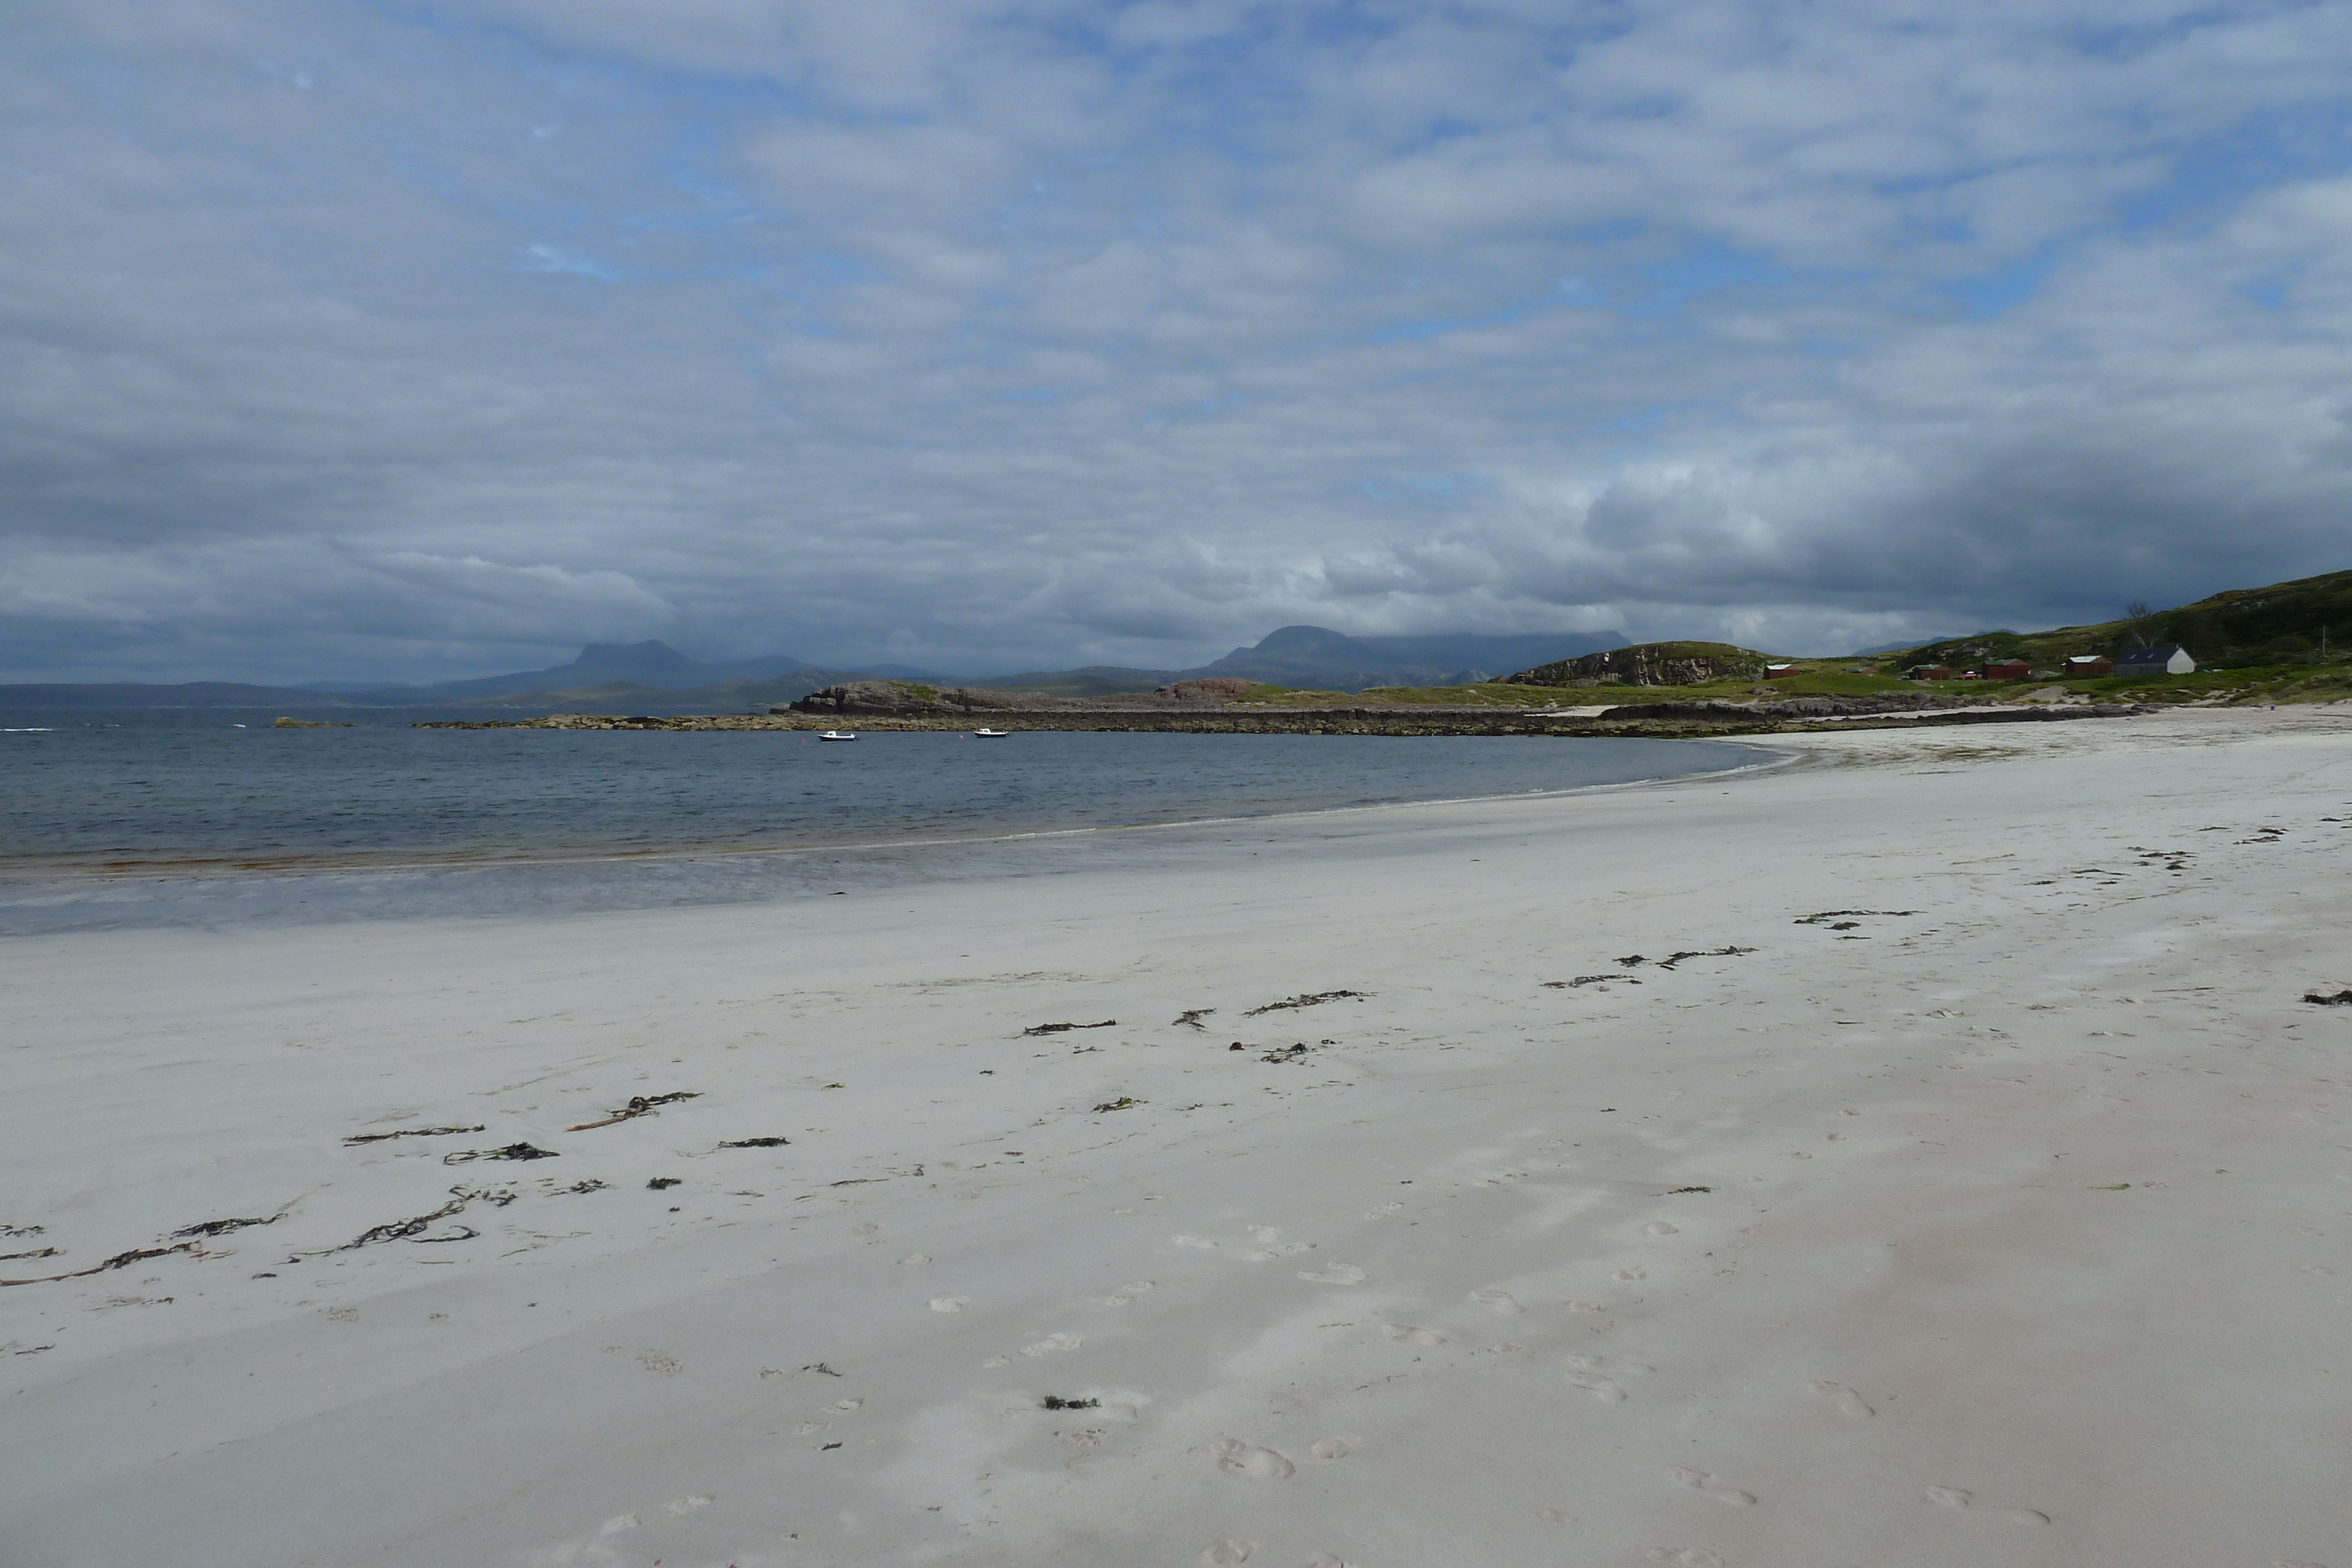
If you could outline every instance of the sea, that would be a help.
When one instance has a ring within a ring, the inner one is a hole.
[[[822,894],[859,886],[1052,869],[1143,831],[1393,805],[1565,791],[1756,766],[1765,758],[1752,747],[1699,742],[1528,737],[1382,737],[1025,732],[993,739],[960,733],[866,733],[852,743],[825,743],[806,733],[421,728],[424,719],[480,716],[479,710],[326,710],[295,715],[350,727],[276,728],[278,709],[0,709],[0,934],[261,920],[330,920],[652,907]]]

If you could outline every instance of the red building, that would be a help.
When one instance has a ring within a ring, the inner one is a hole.
[[[2063,674],[2070,678],[2086,678],[2111,675],[2116,672],[2113,660],[2098,655],[2077,655],[2069,657],[2064,661]]]
[[[2030,678],[2030,665],[2022,659],[1996,663],[1989,663],[1982,667],[1982,678],[1989,680],[2022,680]]]

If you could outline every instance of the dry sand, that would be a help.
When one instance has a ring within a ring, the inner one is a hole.
[[[2352,1011],[2299,1000],[2351,985],[2352,716],[2313,711],[1805,738],[1808,762],[1753,775],[1523,800],[1399,809],[1167,831],[1146,871],[1059,862],[1055,874],[656,915],[84,934],[10,942],[0,1193],[10,1279],[193,1243],[79,1279],[0,1289],[0,1561],[15,1568],[855,1564],[1692,1565],[2352,1568]],[[560,1158],[445,1162],[527,1141]],[[346,1145],[347,1135],[478,1124],[483,1130]],[[580,1131],[646,1095],[698,1094]]]

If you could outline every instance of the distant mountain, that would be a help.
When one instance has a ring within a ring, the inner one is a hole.
[[[1358,691],[1375,686],[1427,686],[1473,684],[1545,664],[1624,646],[1629,639],[1615,632],[1500,635],[1469,634],[1356,637],[1309,624],[1280,628],[1254,646],[1237,649],[1205,667],[1178,673],[1181,678],[1230,676],[1300,688]]]

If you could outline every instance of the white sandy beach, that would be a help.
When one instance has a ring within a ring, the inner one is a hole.
[[[1811,760],[1773,771],[1586,793],[1161,831],[1148,870],[1057,860],[1054,873],[647,915],[107,932],[8,941],[0,1203],[10,1280],[191,1244],[82,1278],[0,1288],[0,1563],[11,1568],[400,1568],[844,1564],[1861,1568],[2352,1568],[2352,1010],[2299,999],[2352,986],[2352,714],[2311,710],[1802,737]],[[526,1141],[559,1159],[444,1162]],[[698,1095],[585,1131],[640,1096]],[[477,1125],[482,1130],[346,1145],[348,1135]]]

